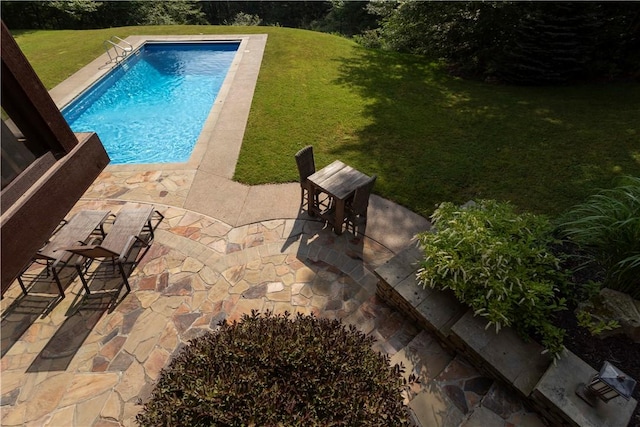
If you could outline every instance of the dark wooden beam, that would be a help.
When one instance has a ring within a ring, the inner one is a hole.
[[[77,139],[37,75],[11,35],[3,21],[1,27],[1,87],[2,107],[24,135],[27,141],[27,146],[38,156],[50,150],[57,158],[72,150],[77,143]]]
[[[93,133],[77,134],[80,140],[74,149],[47,171],[42,178],[34,185],[15,203],[4,212],[0,220],[1,234],[1,289],[3,294],[61,221],[98,176],[109,162],[109,158],[97,134]]]
[[[0,214],[5,212],[11,206],[18,201],[20,197],[28,192],[29,188],[37,182],[56,162],[56,160],[51,152],[48,152],[36,159],[10,183],[2,190],[0,200]]]

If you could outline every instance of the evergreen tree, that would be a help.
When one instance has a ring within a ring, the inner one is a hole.
[[[594,43],[591,37],[598,25],[589,11],[590,6],[585,3],[561,3],[539,4],[535,3],[520,19],[513,32],[513,39],[505,45],[502,54],[497,56],[493,65],[496,75],[503,81],[520,84],[550,84],[567,82],[586,75],[587,65],[592,57]]]
[[[447,2],[408,0],[383,1],[371,0],[369,10],[379,17],[379,29],[366,33],[362,38],[368,45],[429,56],[444,61],[450,70],[459,75],[496,79],[517,84],[558,84],[582,78],[610,78],[623,77],[640,78],[640,2]]]

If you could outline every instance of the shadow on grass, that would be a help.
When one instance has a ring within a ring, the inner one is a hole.
[[[339,77],[332,83],[351,87],[365,100],[364,115],[369,122],[349,140],[334,145],[331,154],[367,173],[378,173],[377,193],[411,208],[427,217],[442,200],[463,203],[470,199],[489,198],[511,201],[523,209],[550,214],[557,214],[593,193],[595,188],[612,186],[620,174],[640,174],[640,127],[638,123],[640,85],[626,83],[602,85],[581,85],[562,87],[516,87],[461,80],[447,75],[441,68],[422,57],[355,48],[355,54],[339,62]]]

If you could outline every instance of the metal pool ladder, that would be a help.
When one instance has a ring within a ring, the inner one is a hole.
[[[109,63],[117,63],[125,58],[133,49],[132,45],[126,41],[116,36],[113,36],[109,39],[104,41],[103,44],[105,50],[109,57]]]

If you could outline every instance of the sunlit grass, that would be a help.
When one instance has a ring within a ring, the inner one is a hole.
[[[561,87],[512,87],[460,80],[449,76],[426,58],[367,50],[342,37],[306,31],[271,27],[162,26],[158,27],[134,27],[85,31],[40,31],[19,33],[17,40],[48,89],[54,86],[103,52],[102,41],[114,34],[123,37],[135,34],[268,33],[268,40],[235,178],[249,184],[298,180],[293,154],[306,144],[313,144],[319,168],[338,158],[367,173],[379,175],[374,192],[402,204],[423,215],[429,215],[440,201],[459,203],[475,198],[510,200],[521,209],[555,216],[602,188],[613,186],[619,175],[640,175],[640,85],[633,83],[595,84]]]

